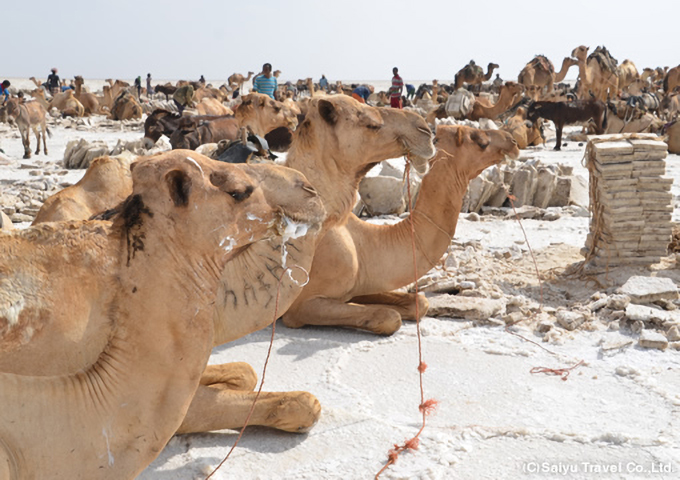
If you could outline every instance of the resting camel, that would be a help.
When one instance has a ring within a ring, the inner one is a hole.
[[[35,218],[32,225],[40,223],[71,220],[86,220],[96,214],[112,208],[119,204],[132,193],[132,180],[129,162],[119,157],[104,156],[93,160],[82,178],[75,184],[65,188],[46,199]]]
[[[185,149],[194,150],[201,145],[208,143],[216,143],[222,140],[236,140],[240,135],[238,122],[233,116],[229,116],[211,117],[210,119],[200,116],[184,116],[179,119],[178,126],[172,133],[169,138],[172,149]]]
[[[532,122],[527,119],[527,112],[525,108],[519,106],[514,115],[507,120],[500,129],[509,132],[521,150],[529,146],[533,146],[545,143],[541,130],[537,122]]]
[[[563,59],[561,70],[559,72],[555,72],[552,62],[546,57],[542,55],[537,55],[533,60],[527,63],[518,76],[518,82],[526,87],[536,85],[541,89],[546,88],[546,93],[552,92],[555,84],[563,81],[571,67],[579,63],[576,59],[569,57]]]
[[[118,79],[115,80],[115,82],[111,79],[104,80],[109,83],[111,94],[114,99],[118,97],[118,96],[123,90],[127,89],[130,85],[129,83]]]
[[[242,84],[250,80],[255,73],[249,70],[247,77],[245,77],[239,73],[234,73],[228,77],[228,84],[230,88],[234,89],[238,89],[239,93],[242,91]]]
[[[272,99],[267,95],[256,93],[252,93],[243,96],[241,104],[236,108],[235,117],[238,121],[240,127],[249,127],[254,134],[262,136],[279,127],[286,127],[294,130],[297,125],[297,117],[293,111],[283,103]]]
[[[499,65],[492,63],[488,63],[487,73],[484,74],[482,67],[475,64],[474,60],[471,60],[469,64],[464,67],[455,74],[454,86],[454,90],[461,89],[466,82],[469,85],[478,85],[485,81],[488,81],[491,77],[495,69],[499,68]]]
[[[618,84],[618,92],[626,91],[634,82],[640,78],[638,71],[634,63],[630,59],[625,59],[618,68],[617,72]]]
[[[208,97],[203,97],[196,105],[195,109],[199,115],[234,115],[234,112],[228,107],[222,104],[222,102],[214,98]]]
[[[99,102],[97,98],[94,94],[87,92],[83,92],[82,88],[84,81],[82,76],[75,76],[74,79],[75,88],[75,92],[74,97],[83,105],[84,109],[84,114],[88,116],[92,114],[99,113]]]
[[[141,119],[143,111],[141,106],[133,94],[126,90],[122,90],[120,94],[116,97],[109,113],[108,118],[114,120],[120,120]]]
[[[258,285],[259,299],[273,298],[292,225],[309,226],[299,238],[314,237],[323,218],[323,208],[311,185],[297,172],[277,166],[224,164],[188,151],[176,151],[139,161],[133,170],[133,194],[105,221],[48,223],[0,236],[0,479],[133,479],[152,461],[178,429],[197,390],[221,391],[207,385],[209,374],[201,378],[213,346],[236,331],[251,330],[231,306],[231,297],[245,300],[244,284]],[[253,423],[276,424],[287,394],[267,394],[257,405]],[[297,288],[284,277],[283,291]],[[311,416],[318,418],[318,402],[313,401]],[[212,367],[207,372],[218,375],[221,369]],[[272,306],[266,315],[271,322]]]
[[[583,46],[579,46],[572,51],[572,56],[578,60],[579,72],[579,99],[590,99],[590,92],[595,98],[605,102],[609,98],[613,98],[617,96],[618,92],[618,82],[616,61],[604,47],[598,47],[592,54],[588,55],[589,47]]]
[[[680,86],[680,64],[667,72],[663,78],[663,84],[664,94],[667,96],[674,92],[676,87]]]
[[[521,99],[524,86],[514,82],[507,82],[501,86],[499,96],[495,104],[490,104],[488,100],[483,98],[478,97],[472,107],[472,109],[467,116],[470,120],[478,120],[481,118],[495,119],[500,115],[512,107]]]
[[[69,116],[78,117],[82,117],[85,112],[84,106],[80,102],[74,95],[74,90],[69,89],[61,93],[55,94],[49,104],[49,108],[46,110],[49,111],[53,108],[57,108],[61,112],[64,117]]]
[[[386,335],[392,334],[400,328],[402,319],[415,320],[416,295],[392,291],[411,283],[436,265],[449,246],[455,231],[457,220],[469,182],[486,168],[502,161],[507,156],[518,158],[519,150],[509,133],[495,130],[481,130],[460,126],[438,126],[436,136],[438,153],[431,161],[430,171],[423,179],[416,204],[411,215],[415,228],[416,240],[417,272],[413,270],[413,257],[410,219],[405,219],[394,225],[376,226],[350,215],[347,223],[326,233],[316,250],[309,283],[288,311],[283,315],[283,323],[295,329],[304,325],[321,325],[351,327]],[[418,299],[419,315],[427,313],[427,300],[421,294]]]
[[[194,91],[193,101],[197,102],[201,102],[205,98],[215,99],[220,103],[228,99],[228,95],[225,94],[222,90],[215,88],[205,86],[207,87],[200,87]]]
[[[46,124],[46,112],[43,106],[38,102],[20,102],[18,98],[9,98],[6,104],[6,112],[8,117],[14,120],[19,130],[24,148],[24,159],[31,158],[30,137],[31,129],[36,137],[36,155],[40,154],[40,141],[42,133],[43,149],[44,155],[48,154],[46,143],[46,136],[49,131]]]
[[[527,114],[527,120],[535,123],[540,118],[553,121],[556,128],[556,144],[553,150],[561,150],[563,126],[567,125],[592,120],[595,125],[595,130],[597,134],[603,134],[607,125],[607,107],[603,102],[593,99],[588,100],[578,100],[571,102],[552,102],[542,101],[534,102],[529,108]]]

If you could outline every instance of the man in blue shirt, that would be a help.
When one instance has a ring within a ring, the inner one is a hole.
[[[272,66],[268,63],[264,63],[262,70],[262,74],[256,77],[253,82],[253,90],[259,93],[268,95],[273,99],[277,99],[278,91],[278,86],[277,79],[272,74]]]
[[[322,90],[327,91],[328,91],[328,81],[324,74],[322,74],[321,78],[319,81],[319,86]]]
[[[0,86],[0,95],[4,95],[4,99],[2,105],[5,105],[8,99],[9,95],[8,88],[11,86],[10,81],[6,80],[4,80]]]
[[[353,98],[361,103],[366,103],[369,97],[373,91],[373,86],[360,85],[353,90],[352,95]]]

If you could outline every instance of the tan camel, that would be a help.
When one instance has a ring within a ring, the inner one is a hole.
[[[663,87],[665,95],[670,95],[680,84],[680,65],[670,69],[663,77]]]
[[[669,153],[680,154],[680,121],[675,121],[667,130],[667,134],[666,141],[668,144],[668,149]]]
[[[220,101],[214,98],[208,97],[203,97],[201,101],[197,103],[195,108],[198,115],[234,115],[234,112],[230,108],[226,106]]]
[[[120,120],[141,119],[143,110],[135,96],[126,90],[122,90],[121,92],[115,100],[108,116],[109,119]]]
[[[82,117],[85,112],[84,106],[74,97],[74,90],[68,89],[66,91],[56,94],[49,103],[48,111],[55,107],[65,116]]]
[[[83,87],[84,81],[82,76],[74,76],[75,92],[75,96],[80,102],[84,106],[85,115],[89,115],[99,113],[99,102],[97,98],[94,94],[87,92],[83,92]]]
[[[603,47],[599,48],[588,57],[589,47],[583,46],[579,46],[572,51],[572,56],[578,60],[579,72],[579,98],[584,99],[589,99],[591,93],[598,99],[605,102],[610,98],[615,98],[618,93],[618,81],[616,65],[614,60],[607,65],[606,57],[612,58],[608,51]]]
[[[579,63],[576,59],[569,57],[563,59],[561,70],[555,73],[553,63],[546,57],[538,54],[533,60],[527,63],[518,76],[518,82],[526,87],[536,85],[542,89],[546,88],[546,93],[553,92],[554,84],[563,81],[566,76],[569,69]]]
[[[529,146],[533,146],[546,143],[541,133],[540,128],[537,123],[530,122],[526,117],[526,109],[522,107],[518,107],[514,115],[505,122],[500,129],[509,132],[517,144],[520,149],[524,149]]]
[[[625,59],[618,68],[617,74],[618,80],[618,92],[627,91],[634,82],[640,78],[638,71],[634,63],[630,59]]]
[[[308,225],[312,238],[323,218],[323,208],[313,189],[298,172],[273,165],[233,165],[212,161],[192,151],[174,151],[138,162],[133,170],[133,193],[109,221],[47,223],[0,237],[0,451],[0,479],[132,479],[155,458],[180,425],[198,388],[207,389],[208,375],[200,380],[216,338],[214,328],[216,310],[223,311],[224,329],[244,321],[232,316],[231,302],[219,303],[225,289],[248,281],[247,272],[237,271],[248,265],[273,286],[259,289],[262,295],[274,294],[275,282],[267,262],[280,264],[291,224]],[[265,397],[255,414],[257,420],[275,414],[281,399]],[[237,270],[228,271],[232,262],[241,263]],[[208,368],[209,373],[219,375],[219,368]]]
[[[74,185],[67,187],[46,199],[31,225],[46,222],[73,220],[86,220],[96,214],[114,207],[120,203],[132,193],[132,179],[129,162],[122,157],[114,157],[104,156],[93,160],[82,178]]]
[[[493,63],[488,63],[487,72],[485,75],[482,68],[475,64],[474,60],[471,60],[469,64],[464,67],[456,73],[454,83],[454,90],[461,89],[466,82],[469,85],[477,85],[490,79],[495,69],[499,68],[499,65]]]
[[[297,117],[291,109],[283,103],[272,99],[267,95],[253,92],[242,97],[242,102],[236,109],[234,114],[241,128],[249,128],[254,134],[262,136],[279,127],[287,127],[294,130],[297,125]]]
[[[495,119],[500,115],[513,106],[521,99],[524,86],[514,82],[507,82],[501,86],[499,96],[495,104],[491,105],[487,99],[483,98],[477,98],[468,116],[469,120],[478,120],[481,118]]]
[[[37,88],[28,92],[36,101],[42,105],[44,109],[48,112],[50,107],[49,102],[46,97],[44,88]]]
[[[415,207],[411,215],[415,228],[416,240],[417,272],[413,270],[413,253],[410,233],[411,223],[406,219],[395,225],[379,226],[364,222],[352,214],[345,226],[334,228],[325,235],[316,250],[309,283],[282,319],[286,325],[295,328],[305,325],[328,325],[357,328],[388,336],[400,328],[402,319],[415,319],[415,295],[393,291],[409,284],[435,266],[450,244],[469,181],[489,166],[499,163],[507,156],[517,158],[519,150],[509,133],[495,130],[481,130],[460,126],[438,126],[436,139],[439,152],[431,162],[431,169],[423,180]],[[418,297],[419,316],[425,315],[428,306],[425,296]]]
[[[228,94],[220,89],[206,86],[201,88],[195,89],[193,99],[195,102],[199,102],[203,100],[203,98],[211,98],[221,102],[228,100],[229,98]]]
[[[129,83],[118,79],[115,80],[115,83],[111,78],[104,80],[109,83],[112,98],[114,99],[117,98],[120,93],[125,89],[127,89],[130,85]]]
[[[249,71],[246,77],[239,73],[234,73],[228,77],[228,83],[229,87],[233,90],[238,89],[239,93],[242,91],[242,84],[250,80],[255,72]]]
[[[103,88],[103,96],[96,96],[100,107],[100,111],[103,113],[107,111],[111,112],[110,111],[113,106],[114,99],[111,93],[111,88],[109,85],[105,85],[101,88]]]
[[[35,77],[31,76],[33,77],[29,77],[29,80],[33,82],[37,88],[42,88],[42,83],[38,81]]]

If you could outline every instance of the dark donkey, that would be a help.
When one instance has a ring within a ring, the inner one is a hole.
[[[556,145],[554,150],[561,150],[563,126],[593,120],[597,134],[602,134],[605,130],[607,122],[607,110],[606,106],[602,101],[594,99],[588,100],[577,100],[570,102],[559,102],[537,101],[530,105],[527,114],[527,119],[534,123],[540,118],[553,121],[556,128]]]

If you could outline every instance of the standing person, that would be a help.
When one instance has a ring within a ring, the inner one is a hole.
[[[256,77],[253,82],[253,91],[268,95],[273,99],[277,99],[278,91],[278,85],[276,77],[272,75],[272,67],[270,63],[265,63],[262,68],[262,74]]]
[[[135,78],[134,82],[134,86],[136,87],[138,94],[138,99],[141,99],[141,76],[139,76]]]
[[[399,76],[397,67],[394,67],[392,71],[393,72],[392,85],[390,88],[390,103],[392,108],[402,108],[402,100],[401,98],[404,84],[402,78]]]
[[[57,68],[52,68],[50,74],[47,78],[47,85],[52,95],[59,93],[60,87],[60,80],[57,74]]]
[[[173,95],[173,99],[178,109],[180,115],[182,115],[185,107],[193,108],[193,101],[194,89],[191,84],[188,84],[178,88]]]
[[[366,104],[369,97],[374,90],[373,86],[360,85],[353,90],[352,94],[352,98],[362,103]]]
[[[327,92],[328,90],[328,81],[324,74],[322,74],[321,78],[319,81],[319,88]]]
[[[146,79],[146,83],[147,95],[150,99],[153,93],[153,89],[151,85],[151,75],[152,74],[148,73]]]
[[[206,85],[206,81],[203,75],[201,75],[198,82],[202,84],[202,86],[205,86]]]
[[[10,94],[9,93],[8,88],[9,88],[11,84],[9,80],[4,80],[0,86],[0,95],[4,95],[4,99],[1,105],[5,105],[7,101]]]

